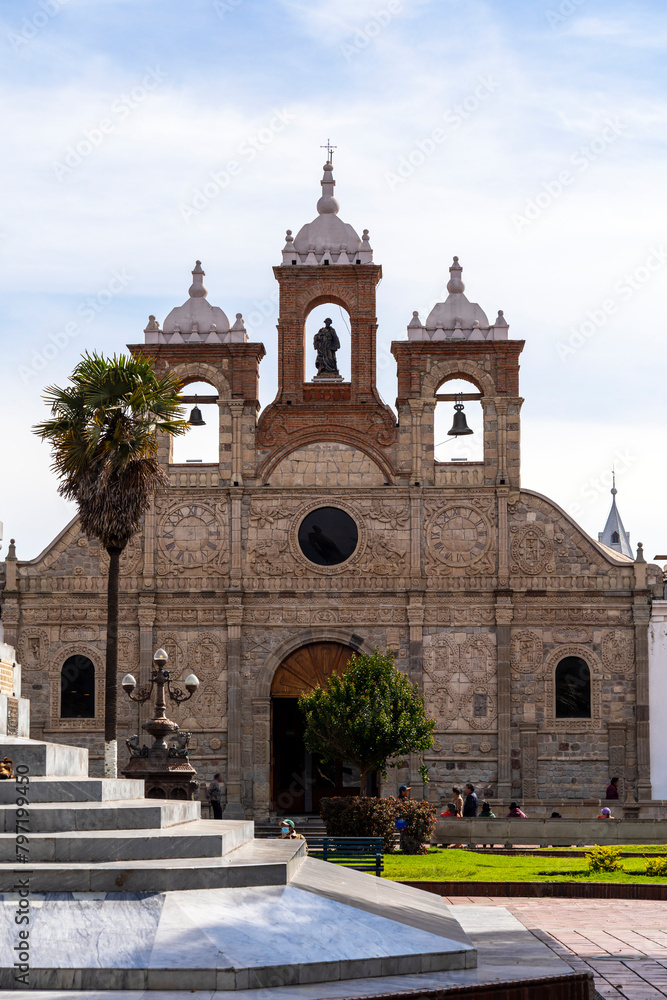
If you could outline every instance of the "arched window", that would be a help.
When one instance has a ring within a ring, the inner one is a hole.
[[[84,655],[76,654],[68,658],[63,665],[61,672],[61,718],[95,718],[95,669],[91,660]]]
[[[567,656],[558,663],[555,673],[555,715],[556,719],[579,718],[591,718],[591,687],[590,668],[583,658],[576,656]]]
[[[620,541],[619,533],[617,532],[613,532],[611,538],[612,543],[619,543]]]
[[[202,425],[192,425],[185,435],[172,438],[172,464],[217,464],[219,460],[220,439],[219,414],[218,403],[206,401],[218,396],[217,388],[206,382],[200,381],[185,385],[181,394],[190,401],[184,403],[186,420],[190,418],[193,409],[196,405],[204,422]]]
[[[437,463],[456,463],[480,462],[484,460],[483,410],[480,401],[481,395],[475,384],[465,379],[457,378],[445,381],[438,390],[434,419],[434,456]],[[453,425],[456,404],[458,399],[439,399],[444,395],[461,397],[466,422],[472,433],[461,437],[448,434]],[[466,398],[473,395],[474,399]]]
[[[344,307],[333,303],[326,303],[314,307],[307,317],[305,327],[305,364],[304,381],[311,382],[318,376],[319,370],[317,366],[318,352],[314,344],[314,339],[318,332],[330,328],[335,330],[335,338],[323,335],[323,347],[329,339],[329,350],[324,349],[323,358],[329,362],[335,361],[339,375],[344,382],[351,382],[351,322],[350,315]],[[330,349],[337,341],[339,346],[332,356]],[[324,377],[336,374],[322,371]],[[326,324],[327,319],[331,320],[330,324]]]

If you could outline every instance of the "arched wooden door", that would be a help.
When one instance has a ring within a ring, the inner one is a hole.
[[[272,742],[271,747],[272,809],[282,815],[319,813],[320,800],[326,796],[359,794],[359,773],[351,766],[338,761],[326,765],[318,756],[307,752],[303,741],[304,719],[298,707],[298,698],[319,685],[324,686],[332,673],[342,674],[353,652],[351,648],[337,642],[319,642],[302,647],[290,654],[279,667],[273,679],[271,698],[271,720]]]

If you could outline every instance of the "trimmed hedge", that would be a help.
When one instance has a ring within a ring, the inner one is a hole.
[[[327,834],[331,836],[357,836],[382,837],[384,853],[393,852],[396,833],[396,821],[400,817],[408,822],[406,828],[400,832],[401,849],[408,854],[425,853],[436,824],[436,807],[426,801],[352,796],[322,798],[320,814],[326,826]]]

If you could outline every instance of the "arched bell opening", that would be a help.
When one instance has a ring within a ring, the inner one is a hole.
[[[360,794],[359,773],[354,766],[341,760],[326,763],[317,755],[307,751],[304,742],[305,720],[298,706],[298,699],[319,685],[324,687],[332,673],[342,674],[354,650],[345,644],[336,642],[317,642],[299,648],[286,657],[275,672],[271,688],[271,789],[272,811],[284,816],[319,813],[321,800],[325,797]]]
[[[185,384],[182,393],[185,416],[190,425],[186,434],[172,438],[171,464],[195,466],[205,464],[219,464],[220,432],[220,421],[217,389],[210,383],[203,380]]]
[[[484,459],[484,416],[481,402],[482,394],[477,386],[471,380],[453,377],[441,384],[435,396],[436,402],[434,417],[434,456],[436,463],[448,463],[464,465],[472,463],[482,463]]]
[[[307,315],[304,328],[305,346],[305,365],[304,382],[324,382],[328,380],[351,382],[351,318],[349,313],[341,304],[331,302],[316,305]]]

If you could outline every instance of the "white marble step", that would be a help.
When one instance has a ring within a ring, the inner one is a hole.
[[[101,830],[49,833],[29,833],[27,844],[18,844],[18,850],[31,863],[93,863],[182,858],[220,858],[253,839],[253,821],[195,820],[178,826],[152,830],[118,830],[113,833]],[[1,833],[0,838],[0,862],[16,864],[18,856],[15,833]]]
[[[96,802],[145,799],[145,784],[143,780],[122,779],[101,779],[78,777],[59,777],[33,776],[27,783],[10,780],[0,781],[0,805],[15,804],[18,793],[30,803]]]
[[[103,802],[83,802],[66,804],[44,803],[32,804],[28,807],[5,805],[0,806],[0,832],[29,834],[78,831],[87,830],[117,830],[162,828],[200,819],[201,803],[193,801],[142,799],[109,803]]]
[[[0,738],[0,760],[6,756],[12,760],[15,772],[18,766],[27,767],[27,771],[20,771],[29,777],[40,776],[66,776],[87,778],[88,774],[88,751],[82,748],[56,743],[37,741],[26,738],[2,736]]]
[[[97,863],[61,864],[32,863],[28,864],[30,892],[160,892],[164,891],[287,885],[306,856],[306,841],[253,841],[240,847],[223,857],[209,858],[177,858]],[[13,864],[0,864],[0,893],[9,892],[16,886],[17,866]]]

